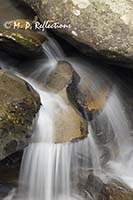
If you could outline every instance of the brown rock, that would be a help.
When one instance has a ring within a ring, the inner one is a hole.
[[[52,71],[49,77],[48,78],[46,83],[48,90],[51,90],[55,92],[58,92],[62,90],[68,86],[72,81],[73,74],[75,73],[73,68],[72,67],[69,63],[63,61],[59,61],[57,67],[56,65],[56,69]]]
[[[86,137],[88,133],[88,124],[86,120],[82,118],[81,114],[75,108],[68,99],[67,92],[66,88],[67,89],[68,86],[72,81],[74,73],[78,78],[78,76],[70,64],[66,62],[60,61],[56,67],[51,73],[48,78],[46,84],[47,89],[51,91],[52,92],[57,93],[63,100],[65,104],[65,108],[63,111],[62,109],[57,112],[55,122],[55,129],[54,142],[57,143],[71,141],[77,139]]]
[[[29,137],[31,131],[33,120],[40,107],[40,99],[37,93],[33,90],[31,86],[23,80],[12,74],[8,72],[0,70],[0,160],[20,149],[24,147],[28,142],[27,136],[28,137]]]

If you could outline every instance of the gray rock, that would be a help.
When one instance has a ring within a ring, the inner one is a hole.
[[[40,105],[40,99],[38,95],[32,88],[32,87],[23,80],[12,74],[8,72],[0,70],[0,160],[4,158],[22,148],[28,143],[28,137],[30,137],[30,132],[32,127],[32,123],[36,113],[38,112]]]
[[[111,59],[111,61],[119,62],[132,63],[133,61],[133,5],[132,0],[119,0],[121,1],[113,0],[61,0],[63,1],[55,0],[23,0],[27,3],[35,10],[42,22],[45,20],[51,20],[54,22],[58,22],[62,24],[70,25],[70,28],[55,29],[56,32],[64,34],[64,38],[69,40],[75,45],[82,51],[90,55],[100,54],[106,58]]]

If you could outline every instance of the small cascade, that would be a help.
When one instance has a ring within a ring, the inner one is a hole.
[[[110,95],[110,96],[103,111],[103,112],[107,117],[109,121],[111,124],[115,137],[116,144],[117,146],[116,148],[118,152],[116,157],[108,162],[107,164],[109,168],[109,172],[111,177],[114,178],[112,177],[119,179],[124,182],[130,187],[133,188],[133,173],[132,169],[133,165],[133,144],[132,146],[133,141],[131,135],[129,126],[128,119],[125,112],[124,107],[121,102],[120,99],[118,91],[115,88]]]
[[[63,60],[65,57],[65,55],[63,51],[59,45],[55,39],[54,41],[54,39],[47,36],[47,40],[42,46],[43,49],[45,54],[46,54],[50,61],[51,60],[56,60],[54,61]]]
[[[127,154],[130,149],[132,145],[132,139],[130,133],[130,129],[128,123],[128,122],[124,108],[120,101],[120,99],[117,91],[113,91],[110,95],[110,96],[107,102],[103,112],[104,112],[109,120],[110,124],[111,123],[113,131],[115,134],[116,139],[119,147],[119,151],[121,158]]]
[[[63,109],[66,110],[65,104],[62,99],[58,95],[49,93],[41,90],[40,89],[36,89],[40,95],[42,104],[34,131],[32,139],[31,144],[25,149],[21,166],[20,177],[20,184],[18,193],[15,199],[30,200],[44,200],[68,200],[81,199],[81,197],[76,195],[71,189],[72,179],[75,179],[78,174],[82,173],[83,167],[87,169],[90,164],[88,160],[94,158],[90,167],[92,171],[92,169],[96,172],[100,170],[100,165],[98,155],[94,155],[97,150],[93,137],[92,129],[89,126],[89,134],[87,138],[83,140],[76,142],[68,142],[61,144],[53,144],[52,140],[54,132],[54,126],[57,126],[54,123],[54,118],[56,118],[56,112]],[[83,158],[82,162],[80,161],[80,157]]]
[[[85,139],[73,141],[69,141],[64,143],[54,143],[54,137],[56,125],[55,121],[58,112],[67,112],[67,106],[62,97],[57,93],[50,92],[43,86],[48,76],[55,67],[58,61],[64,59],[64,54],[56,42],[49,37],[47,43],[43,44],[43,49],[47,57],[44,63],[30,74],[28,78],[23,78],[28,81],[39,94],[41,99],[41,107],[37,117],[30,144],[25,148],[22,161],[20,173],[19,186],[18,190],[13,192],[3,200],[84,200],[84,198],[81,194],[77,185],[81,182],[85,186],[89,173],[92,173],[106,183],[111,179],[118,179],[125,183],[130,187],[133,188],[133,173],[132,169],[133,165],[133,155],[132,140],[126,114],[120,101],[120,98],[116,88],[111,91],[105,105],[99,116],[100,120],[100,123],[103,123],[101,115],[102,116],[106,117],[110,125],[106,134],[110,131],[110,127],[111,126],[116,144],[116,148],[111,144],[106,143],[106,146],[110,145],[110,153],[115,155],[110,158],[104,165],[102,165],[101,150],[96,140],[96,131],[89,121],[88,124],[88,135]],[[78,60],[70,59],[66,59],[71,63],[81,78],[79,84],[79,88],[88,87],[88,91],[92,94],[100,90],[100,84],[104,84],[104,80],[109,81],[108,77],[104,73],[100,72],[95,68],[89,64],[87,65],[81,62],[79,65]],[[97,200],[92,197],[88,192],[89,200]],[[23,77],[23,75],[19,72],[16,73]],[[88,83],[89,79],[90,86]]]
[[[36,199],[40,200],[44,199],[51,200],[61,198],[60,195],[66,196],[64,198],[68,199],[70,194],[69,187],[70,183],[69,182],[69,173],[71,153],[71,148],[69,143],[63,144],[53,144],[52,140],[54,132],[54,118],[56,118],[56,113],[58,109],[65,109],[65,105],[62,99],[58,95],[50,94],[41,90],[37,90],[40,95],[42,104],[34,131],[33,136],[31,143],[26,149],[24,153],[21,169],[20,178],[19,198],[26,199],[24,200],[32,199]]]

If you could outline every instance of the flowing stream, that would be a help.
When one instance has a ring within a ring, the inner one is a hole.
[[[47,45],[43,45],[44,51],[47,55],[48,58],[47,62],[32,72],[28,78],[24,78],[30,83],[39,94],[41,99],[41,107],[36,120],[32,138],[30,143],[24,151],[20,172],[19,187],[17,191],[12,191],[5,200],[13,199],[22,200],[83,200],[79,190],[75,183],[81,180],[80,176],[85,177],[84,183],[85,182],[90,171],[93,171],[93,174],[100,177],[104,182],[108,182],[108,180],[115,178],[120,180],[125,183],[130,187],[133,188],[133,145],[127,118],[116,87],[112,88],[110,94],[101,114],[99,116],[100,123],[102,123],[102,117],[106,116],[112,128],[116,144],[114,149],[114,144],[108,145],[112,156],[103,168],[101,161],[101,151],[95,140],[95,131],[89,122],[88,125],[88,135],[85,139],[75,142],[70,142],[55,144],[53,141],[54,130],[56,125],[55,119],[58,112],[67,112],[67,106],[62,98],[57,94],[49,92],[41,87],[36,81],[41,78],[44,82],[51,70],[55,68],[57,61],[64,59],[64,55],[56,43],[51,38]],[[85,78],[91,79],[92,73],[95,74],[95,83],[93,80],[92,89],[91,87],[92,92],[97,88],[105,76],[104,74],[95,72],[94,68],[87,66],[88,73],[84,70],[84,64],[74,60],[69,59],[75,69],[81,75],[81,83]],[[88,199],[93,200],[91,194]],[[19,72],[16,73],[20,76]],[[45,75],[43,79],[43,74]]]

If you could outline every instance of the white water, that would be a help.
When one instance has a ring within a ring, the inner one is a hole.
[[[40,90],[37,90],[40,95],[42,104],[36,126],[34,131],[32,140],[30,145],[26,149],[24,153],[21,169],[20,179],[21,183],[19,190],[20,190],[19,194],[21,198],[27,200],[33,199],[43,200],[41,199],[50,200],[59,199],[63,195],[66,197],[63,199],[68,199],[70,194],[70,190],[69,185],[70,187],[69,173],[71,154],[71,149],[69,143],[63,144],[56,144],[52,143],[52,136],[54,133],[54,118],[56,118],[56,112],[61,109],[62,110],[66,110],[65,105],[63,101],[59,96],[55,94],[51,94]]]
[[[103,111],[106,115],[108,118],[110,123],[111,123],[113,131],[115,135],[115,139],[117,143],[118,146],[114,150],[112,146],[111,152],[112,151],[118,151],[118,152],[115,158],[109,161],[107,164],[109,168],[109,176],[116,178],[126,183],[129,187],[133,188],[133,140],[131,136],[128,120],[126,113],[122,104],[117,90],[115,88],[114,91],[111,93],[109,98]]]
[[[49,93],[41,90],[37,89],[38,93],[40,94],[42,106],[41,107],[31,143],[25,150],[23,157],[21,168],[20,177],[20,184],[19,191],[16,198],[18,199],[27,200],[69,200],[80,199],[82,198],[71,190],[71,170],[72,168],[75,172],[77,176],[81,171],[80,167],[85,167],[85,166],[80,166],[79,161],[79,154],[87,158],[89,155],[89,151],[95,158],[93,166],[97,172],[100,167],[98,157],[94,155],[95,150],[96,146],[93,139],[91,129],[90,130],[90,134],[87,139],[74,143],[69,142],[62,144],[56,144],[52,143],[52,136],[54,133],[54,126],[57,126],[54,123],[54,118],[56,118],[56,112],[60,112],[60,110],[66,110],[66,106],[62,99],[58,95]],[[86,167],[87,168],[89,163],[86,163]]]
[[[13,193],[9,195],[6,200],[11,200],[14,194],[16,200],[83,200],[78,189],[73,182],[81,181],[80,176],[84,176],[84,182],[86,182],[87,175],[91,171],[105,181],[116,178],[126,183],[129,187],[133,188],[133,156],[132,139],[130,135],[130,130],[127,119],[126,114],[120,101],[120,98],[116,89],[111,92],[102,114],[106,116],[112,127],[117,145],[115,150],[112,145],[109,151],[117,155],[108,161],[105,168],[101,167],[100,152],[99,148],[94,139],[95,134],[95,130],[92,130],[89,125],[88,130],[89,134],[87,138],[81,141],[73,143],[69,142],[62,144],[56,144],[52,143],[52,140],[54,132],[56,113],[61,111],[65,111],[67,108],[62,98],[56,94],[49,93],[41,89],[37,84],[30,80],[30,82],[40,95],[42,105],[40,109],[37,121],[31,142],[24,152],[20,175],[20,183],[17,195]],[[56,44],[50,41],[50,44],[44,46],[44,50],[49,58],[47,63],[44,64],[29,76],[35,79],[40,79],[40,75],[43,75],[45,70],[45,76],[44,81],[47,76],[54,68],[58,60],[64,57],[62,52],[61,52]],[[85,80],[93,78],[92,80],[91,91],[97,90],[100,83],[106,76],[103,74],[96,71],[89,65],[87,70],[85,71],[83,62],[80,64],[72,60],[75,69],[77,70],[81,77],[81,82]],[[118,152],[116,154],[115,152],[117,148]],[[93,199],[91,195],[89,199]]]

